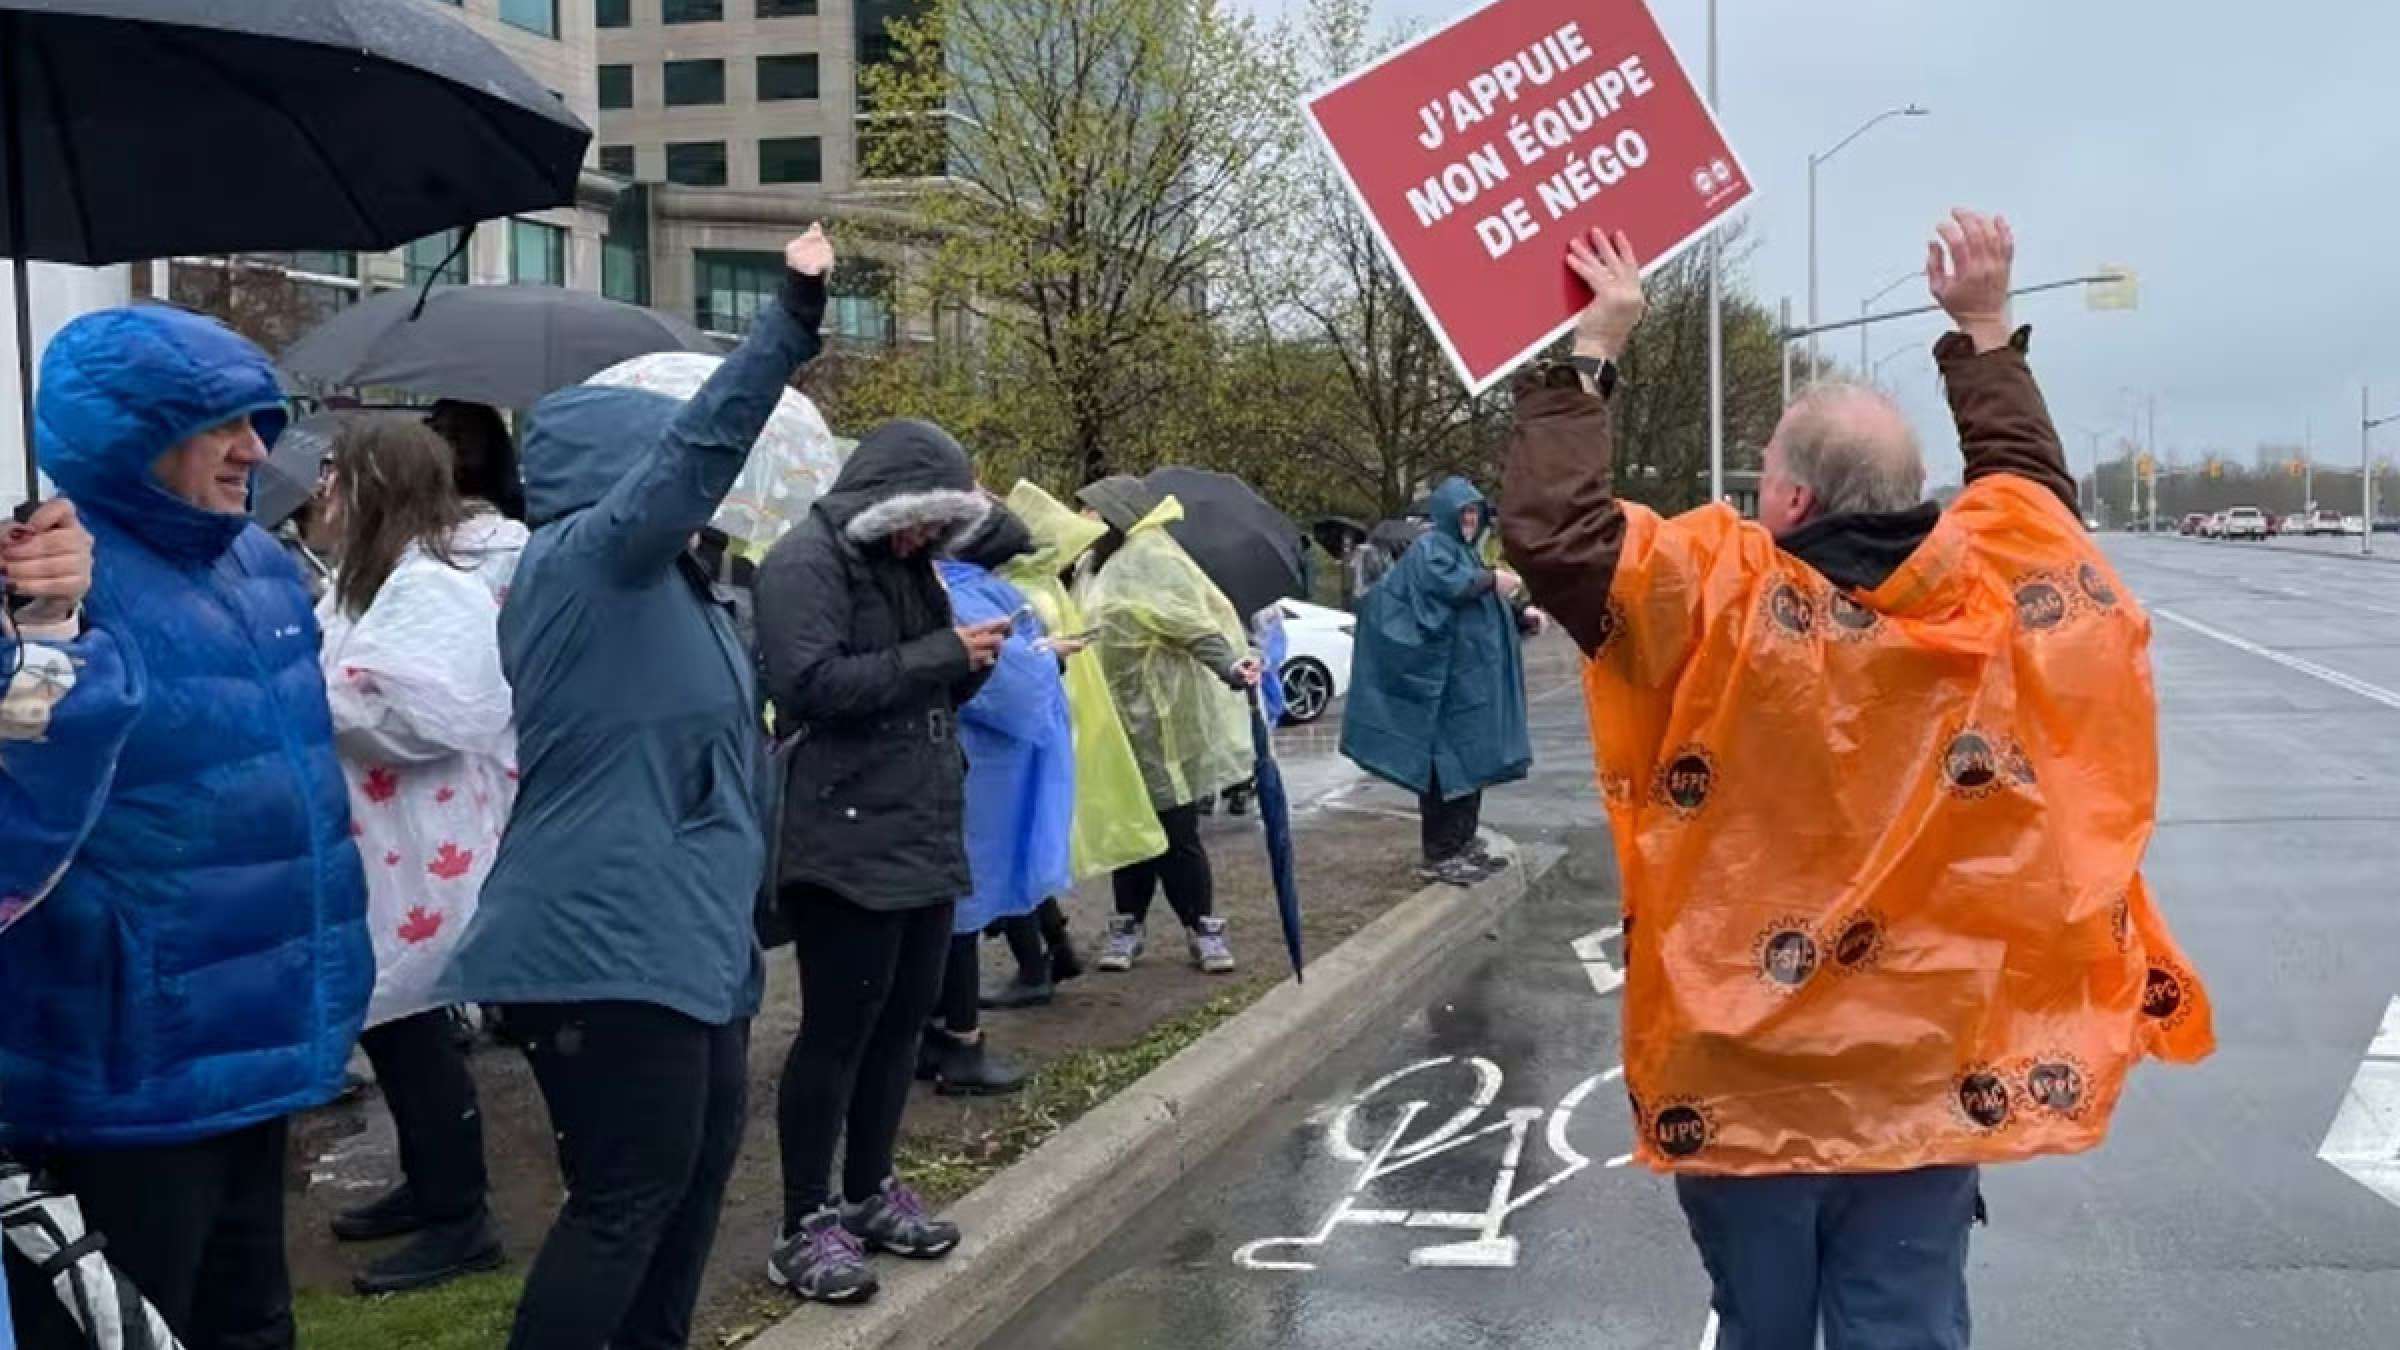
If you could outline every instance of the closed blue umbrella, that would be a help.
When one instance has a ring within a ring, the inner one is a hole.
[[[1269,864],[1286,948],[1296,981],[1303,979],[1303,939],[1289,799],[1273,749],[1267,722],[1256,699],[1252,701],[1251,718],[1256,764],[1255,788],[1259,813],[1264,828]]]

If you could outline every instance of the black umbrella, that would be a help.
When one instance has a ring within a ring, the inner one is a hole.
[[[1173,536],[1234,604],[1246,622],[1260,610],[1284,598],[1306,594],[1299,527],[1238,478],[1218,472],[1167,467],[1150,473],[1143,481],[1156,493],[1175,496],[1184,508],[1185,519],[1169,528]]]
[[[293,249],[387,249],[458,225],[572,203],[590,133],[551,92],[443,7],[420,0],[0,0],[0,249],[15,261],[18,356],[23,379],[28,488],[33,484],[27,259],[93,265],[184,254]]]
[[[458,399],[512,408],[529,407],[550,392],[576,384],[624,360],[664,350],[722,354],[722,345],[680,317],[585,292],[544,285],[437,286],[421,299],[415,292],[387,292],[338,313],[287,349],[280,364],[290,373],[346,387],[380,386],[428,397]]]

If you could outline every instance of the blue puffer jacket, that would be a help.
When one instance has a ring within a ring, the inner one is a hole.
[[[363,882],[318,665],[318,635],[305,589],[280,547],[243,517],[207,512],[168,493],[150,474],[154,458],[193,433],[246,413],[270,441],[286,418],[274,373],[263,353],[216,322],[160,306],[90,314],[56,336],[43,361],[36,441],[42,467],[79,509],[96,540],[96,574],[86,621],[117,644],[139,702],[110,774],[53,772],[54,762],[10,751],[0,760],[14,786],[32,795],[97,794],[98,806],[59,886],[0,943],[0,1118],[9,1142],[98,1148],[169,1144],[227,1132],[327,1101],[339,1089],[373,978]]]

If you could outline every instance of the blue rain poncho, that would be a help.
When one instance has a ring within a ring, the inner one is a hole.
[[[1076,808],[1075,745],[1059,663],[1048,649],[1035,645],[1046,633],[1039,619],[1027,615],[1008,638],[989,680],[959,711],[959,738],[968,760],[964,820],[973,891],[956,906],[953,932],[978,932],[994,920],[1031,912],[1043,899],[1071,890],[1070,837]],[[968,626],[1017,614],[1028,603],[1017,589],[977,563],[948,559],[937,564],[959,625]]]

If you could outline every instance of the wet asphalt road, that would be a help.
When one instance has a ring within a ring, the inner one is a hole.
[[[2316,1157],[2400,980],[2400,567],[2234,545],[2117,537],[2110,549],[2155,618],[2164,797],[2148,877],[2216,1000],[2221,1051],[2201,1067],[2139,1071],[2103,1150],[1987,1172],[1993,1226],[1977,1233],[1972,1264],[1979,1347],[2264,1350],[2400,1346],[2400,1207]],[[1631,1145],[1617,1064],[1613,869],[1592,788],[1580,705],[1554,652],[1533,667],[1537,777],[1491,798],[1486,818],[1521,839],[1564,847],[1567,853],[1493,939],[1461,953],[1414,1007],[1335,1057],[989,1343],[998,1350],[1038,1347],[1707,1347],[1706,1287],[1666,1183],[1617,1162]],[[1358,786],[1330,809],[1405,810],[1399,794]],[[2393,1148],[2400,1152],[2400,1099],[2385,1099]]]

